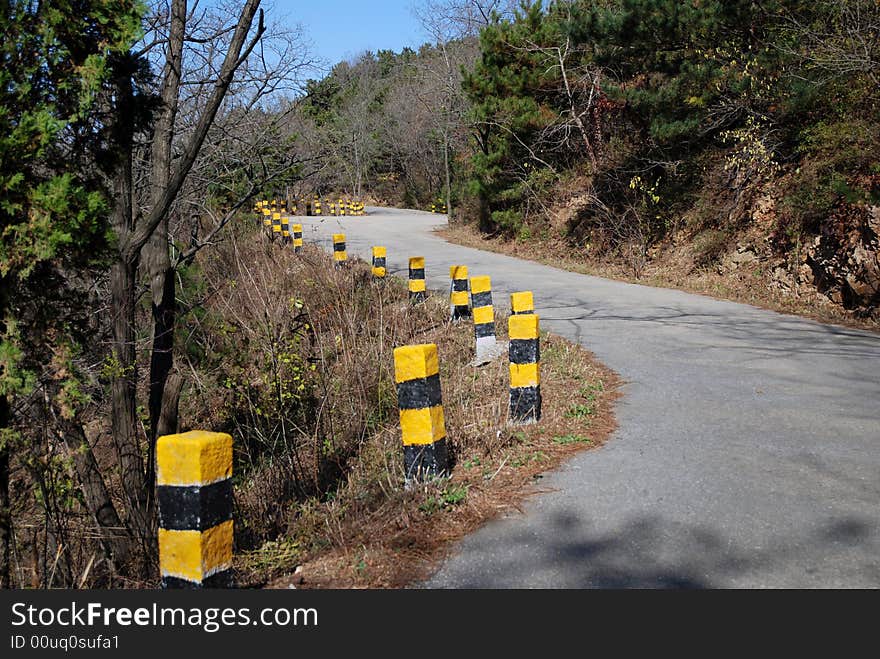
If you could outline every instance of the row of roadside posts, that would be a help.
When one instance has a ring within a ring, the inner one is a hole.
[[[158,438],[156,454],[159,519],[158,542],[162,588],[233,588],[232,554],[233,536],[232,436],[225,434],[197,430]],[[418,344],[394,348],[394,369],[400,420],[406,486],[448,476],[450,467],[439,373],[439,356],[436,344]],[[541,420],[539,319],[534,310],[534,299],[531,290],[511,293],[508,324],[509,392],[508,419],[512,425],[534,424]],[[474,322],[475,366],[485,365],[498,357],[490,276],[469,276],[467,265],[450,266],[449,304],[451,322]],[[427,300],[424,256],[409,257],[408,286],[410,303],[418,306]],[[387,248],[375,245],[372,249],[371,269],[374,280],[382,283],[387,275]],[[333,264],[340,269],[348,263],[345,234],[333,234]],[[302,249],[302,226],[294,223],[278,233],[287,231],[297,253]],[[260,203],[255,210],[265,217]]]
[[[272,220],[276,213],[282,216],[361,216],[366,215],[364,202],[360,200],[355,200],[348,198],[336,198],[315,196],[311,198],[303,197],[289,201],[285,199],[260,200],[256,202],[254,209],[258,214],[269,215]]]

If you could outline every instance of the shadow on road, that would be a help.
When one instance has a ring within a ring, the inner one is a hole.
[[[570,588],[660,588],[689,589],[729,587],[745,583],[750,587],[855,587],[880,581],[880,560],[859,563],[857,556],[871,555],[871,544],[877,549],[878,534],[876,525],[855,517],[836,520],[796,537],[777,537],[768,546],[745,548],[719,531],[705,526],[686,526],[665,522],[655,517],[632,518],[611,534],[593,535],[588,525],[573,515],[555,514],[542,527],[545,533],[540,555],[535,553],[536,537],[526,533],[509,534],[504,539],[509,551],[499,561],[497,553],[498,537],[486,542],[470,540],[468,551],[471,556],[484,555],[486,565],[492,559],[492,569],[478,576],[455,574],[456,587],[473,588],[561,587]],[[855,549],[846,582],[828,583],[823,574],[823,565],[812,562],[817,544],[823,546],[821,554],[832,560],[848,560],[847,554]],[[771,576],[784,564],[788,573],[800,574],[798,583],[777,583]],[[768,581],[762,582],[761,575],[768,575]]]

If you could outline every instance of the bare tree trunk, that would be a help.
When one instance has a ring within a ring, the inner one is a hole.
[[[11,566],[12,522],[10,490],[10,448],[7,440],[0,435],[0,588],[12,588]],[[5,335],[7,328],[5,321],[8,304],[8,282],[5,276],[0,275],[0,336]],[[9,401],[5,395],[0,395],[0,431],[8,429],[11,421],[11,415]]]
[[[179,374],[173,373],[167,378],[160,415],[157,424],[156,436],[159,437],[164,435],[175,434],[178,429],[178,421],[179,399],[183,384],[183,379]]]
[[[9,455],[9,446],[0,439],[0,464],[0,588],[12,588],[10,562],[12,535],[12,520],[10,506],[9,479],[10,474]],[[6,396],[0,396],[0,429],[6,429],[10,421],[9,406]],[[5,331],[2,321],[0,327]]]
[[[112,429],[129,522],[145,546],[150,530],[146,507],[147,502],[136,415],[136,394],[137,368],[135,344],[135,314],[137,258],[131,259],[121,252],[111,267],[110,280],[113,335],[112,347],[114,360],[111,384]],[[133,228],[132,189],[132,155],[135,109],[135,101],[132,86],[130,62],[122,61],[116,64],[117,69],[114,81],[116,98],[117,124],[115,128],[115,145],[118,150],[117,170],[113,182],[115,203],[111,217],[112,226],[122,242],[129,236]]]
[[[113,503],[101,472],[81,425],[77,423],[65,423],[62,429],[63,439],[71,455],[87,509],[94,519],[97,525],[104,551],[117,570],[127,561],[130,551],[130,537],[123,525]]]
[[[113,303],[113,340],[114,372],[111,383],[112,415],[112,428],[123,489],[130,521],[137,532],[144,534],[149,528],[146,512],[147,495],[139,442],[136,412],[136,389],[137,369],[135,349],[135,286],[136,266],[119,260],[111,267],[111,292]]]
[[[478,222],[479,230],[483,233],[489,233],[495,229],[491,216],[491,212],[487,192],[484,185],[480,185],[477,195],[478,203]],[[490,130],[489,126],[477,127],[476,135],[476,139],[478,146],[482,151],[484,155],[488,155],[489,151]]]
[[[451,200],[451,178],[449,152],[449,135],[448,130],[444,130],[444,158],[445,180],[445,189],[447,217],[451,221],[453,214],[453,210]]]
[[[158,426],[166,382],[173,367],[174,327],[176,316],[175,273],[170,259],[168,239],[169,223],[166,213],[143,250],[143,262],[147,269],[150,281],[154,327],[150,369],[149,396],[150,434],[148,438],[147,475],[148,498],[152,503],[155,472],[155,443],[158,436]],[[175,120],[177,115],[183,51],[186,25],[186,0],[173,0],[161,93],[161,106],[157,113],[154,128],[151,159],[151,202],[153,206],[159,205],[171,178],[172,148]]]

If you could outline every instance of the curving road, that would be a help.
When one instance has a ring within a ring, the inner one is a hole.
[[[496,304],[505,305],[510,291],[532,289],[543,328],[584,344],[627,382],[617,409],[619,428],[604,448],[579,455],[541,482],[553,491],[529,499],[523,511],[495,520],[462,541],[425,586],[454,588],[729,587],[880,587],[880,336],[672,290],[640,286],[571,273],[530,262],[446,243],[430,231],[446,218],[422,212],[372,208],[363,218],[303,218],[304,238],[330,248],[330,233],[346,232],[349,253],[369,260],[370,245],[387,245],[389,272],[405,276],[408,256],[425,255],[428,287],[448,291],[448,265],[466,263],[472,275],[491,274]]]

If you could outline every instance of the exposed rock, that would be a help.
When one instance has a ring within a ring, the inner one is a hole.
[[[771,276],[772,284],[777,288],[787,293],[791,291],[794,283],[792,277],[786,268],[782,266],[776,266],[772,271]]]
[[[811,269],[815,287],[835,303],[864,314],[870,314],[880,306],[880,207],[872,206],[852,209],[844,221],[831,224],[831,228],[822,235],[815,238],[807,251],[806,265]]]
[[[757,261],[758,257],[754,251],[746,250],[742,251],[738,250],[729,257],[729,261],[737,266]]]

